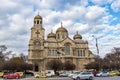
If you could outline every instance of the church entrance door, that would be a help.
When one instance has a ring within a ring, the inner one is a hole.
[[[38,64],[35,64],[34,69],[34,71],[37,71],[35,72],[39,71],[39,67]]]

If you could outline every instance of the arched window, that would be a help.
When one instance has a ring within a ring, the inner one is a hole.
[[[34,24],[36,24],[36,21],[34,21]]]
[[[65,45],[66,55],[70,55],[70,44],[67,44]]]
[[[80,50],[80,56],[82,56],[82,50]]]
[[[82,51],[82,56],[85,56],[85,50]]]
[[[81,56],[79,49],[78,51],[78,56]]]
[[[58,40],[60,37],[58,33],[58,35]]]
[[[39,24],[39,20],[37,20],[37,24]]]
[[[42,20],[40,20],[40,24],[42,24]]]

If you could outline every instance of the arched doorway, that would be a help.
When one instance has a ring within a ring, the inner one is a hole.
[[[39,71],[39,66],[40,65],[36,64],[34,66],[34,71],[37,71],[35,72]]]

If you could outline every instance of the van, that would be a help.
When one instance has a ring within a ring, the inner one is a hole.
[[[55,74],[54,70],[46,70],[45,72],[47,73],[47,77],[51,77],[55,76]]]

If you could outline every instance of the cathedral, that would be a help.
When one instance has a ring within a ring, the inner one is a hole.
[[[47,62],[51,60],[60,58],[62,62],[66,61],[70,61],[76,65],[76,69],[74,70],[81,71],[85,70],[85,65],[90,62],[94,61],[94,56],[90,50],[89,51],[88,42],[83,40],[82,41],[82,36],[76,32],[76,33],[73,37],[73,39],[70,38],[68,34],[68,30],[61,24],[59,28],[58,28],[54,34],[52,31],[48,34],[46,40],[45,37],[45,30],[43,26],[42,27],[43,19],[39,14],[34,17],[33,27],[31,29],[31,34],[29,42],[28,57],[28,63],[30,63],[34,65],[34,71],[43,71],[47,69],[46,66]]]

